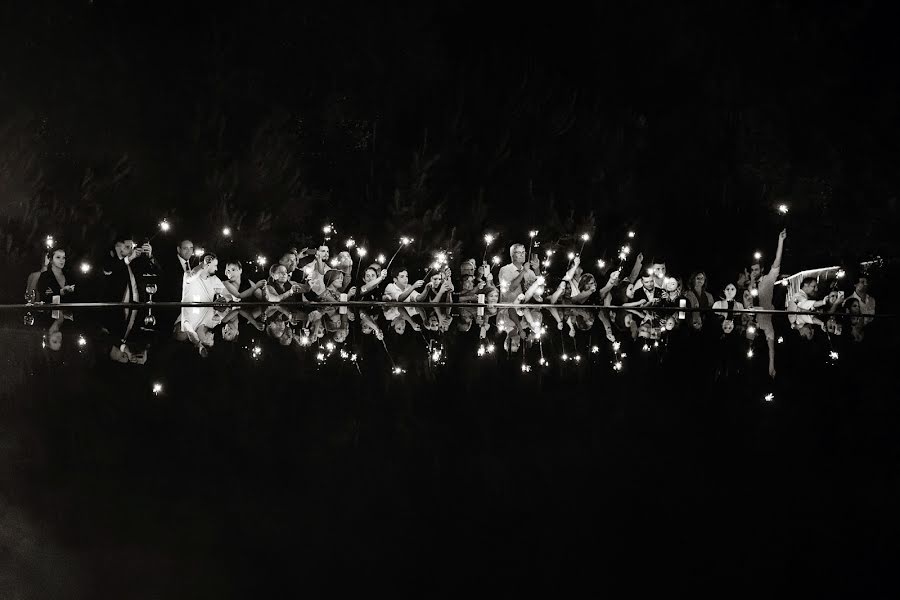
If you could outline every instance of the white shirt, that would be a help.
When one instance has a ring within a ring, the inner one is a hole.
[[[514,289],[509,287],[509,284],[517,277],[524,267],[520,268],[514,264],[510,263],[501,268],[498,275],[500,287],[500,302],[513,302],[519,294],[521,294],[535,282],[536,278],[532,271],[527,271],[518,287]]]
[[[189,273],[191,269],[189,265],[188,261],[183,258],[178,253],[177,257],[181,265],[182,271],[185,273]]]
[[[191,275],[185,274],[182,298],[182,302],[212,302],[216,293],[226,293],[225,286],[215,274],[203,279],[201,275],[202,271]],[[195,330],[201,324],[205,322],[211,322],[216,314],[212,307],[191,307],[182,309],[181,313],[182,330],[186,325]]]
[[[409,288],[402,289],[393,282],[387,285],[383,294],[388,297],[393,301],[399,301],[400,295]],[[392,306],[384,308],[384,317],[390,321],[400,316],[399,307]],[[420,294],[414,289],[404,301],[407,302],[415,302],[418,298]],[[416,314],[415,308],[409,307],[405,307],[410,317]]]

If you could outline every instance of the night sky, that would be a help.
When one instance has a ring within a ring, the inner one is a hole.
[[[623,2],[560,7],[488,6],[484,3],[326,3],[314,6],[270,2],[185,6],[99,1],[4,3],[0,12],[0,236],[7,266],[17,273],[33,270],[42,236],[53,232],[75,257],[102,253],[117,231],[150,236],[163,215],[176,222],[176,231],[216,249],[215,231],[224,224],[236,228],[235,255],[279,251],[288,245],[312,243],[323,222],[334,221],[339,230],[388,251],[402,233],[416,236],[423,253],[440,246],[475,257],[485,229],[500,232],[505,246],[539,226],[543,240],[566,243],[580,231],[593,231],[597,245],[587,252],[614,254],[625,230],[636,228],[646,257],[664,256],[679,275],[701,266],[722,280],[743,267],[750,251],[771,248],[782,223],[772,207],[785,200],[792,207],[786,269],[794,270],[891,251],[896,213],[898,146],[897,41],[887,7],[868,2],[827,5],[745,1],[680,7],[675,3]]]

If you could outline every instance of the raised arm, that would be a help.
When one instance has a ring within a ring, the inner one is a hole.
[[[640,276],[643,264],[643,253],[638,253],[635,264],[629,276],[629,281],[633,283]]]
[[[781,263],[783,251],[784,240],[786,239],[787,235],[786,228],[780,232],[778,239],[776,253],[774,261],[770,270],[769,275],[777,278],[780,274]]]

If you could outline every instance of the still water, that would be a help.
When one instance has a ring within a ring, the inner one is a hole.
[[[127,598],[246,597],[330,585],[333,590],[376,584],[430,594],[469,583],[497,591],[594,579],[617,580],[652,571],[674,581],[812,579],[825,590],[883,591],[892,579],[889,557],[896,544],[898,429],[895,324],[891,318],[867,323],[863,337],[847,335],[855,324],[845,319],[841,335],[821,330],[808,342],[780,315],[774,317],[776,377],[770,377],[766,334],[748,340],[746,323],[727,336],[713,314],[700,330],[679,324],[636,332],[613,327],[614,344],[589,309],[560,331],[548,316],[542,336],[498,333],[496,313],[455,309],[400,333],[384,321],[382,308],[312,311],[290,307],[248,307],[235,311],[208,309],[207,326],[192,337],[173,325],[179,311],[162,307],[130,315],[121,309],[48,311],[0,310],[2,438],[0,541],[3,557],[4,597]]]

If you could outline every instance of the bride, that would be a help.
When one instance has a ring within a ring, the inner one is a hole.
[[[182,297],[182,302],[212,302],[224,299],[229,302],[234,301],[234,297],[227,290],[224,284],[216,275],[218,264],[217,257],[211,253],[207,253],[201,258],[200,262],[191,272],[184,275]],[[224,314],[213,307],[183,307],[179,318],[181,330],[203,355],[207,347],[213,344],[214,337],[211,332],[221,321]]]

